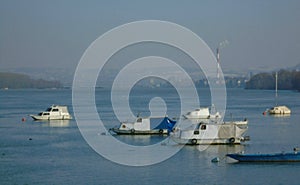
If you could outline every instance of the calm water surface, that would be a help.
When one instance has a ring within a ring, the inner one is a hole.
[[[81,135],[79,131],[75,120],[67,121],[35,122],[28,115],[45,109],[52,104],[62,104],[67,105],[73,115],[72,104],[72,90],[0,90],[0,184],[131,184],[252,184],[299,184],[300,163],[243,164],[233,163],[223,157],[226,153],[243,151],[247,153],[260,153],[289,151],[296,146],[300,146],[300,93],[289,91],[279,91],[279,103],[289,106],[292,110],[292,115],[288,117],[263,116],[262,113],[265,109],[274,105],[274,91],[245,90],[241,89],[227,89],[227,103],[226,120],[232,120],[248,118],[249,122],[249,129],[247,133],[252,140],[242,145],[231,146],[185,146],[180,152],[164,162],[154,165],[142,167],[130,167],[116,164],[105,159],[90,148]],[[159,96],[165,100],[168,107],[167,114],[171,117],[177,117],[179,112],[177,93],[171,90],[149,91],[137,90],[130,96],[130,103],[132,110],[135,114],[149,115],[148,106],[149,100],[154,97]],[[119,125],[113,113],[110,102],[109,91],[104,89],[96,89],[96,99],[98,111],[105,124],[108,128]],[[117,136],[121,140],[127,142],[148,144],[166,138],[161,136],[153,137],[143,137]],[[208,90],[202,89],[200,100],[203,105],[210,105]],[[218,163],[211,163],[211,159],[219,156],[222,160]],[[28,120],[24,122],[21,121],[24,116]]]

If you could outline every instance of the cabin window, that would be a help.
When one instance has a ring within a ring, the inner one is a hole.
[[[199,131],[197,130],[195,130],[194,133],[194,135],[199,135]]]
[[[201,130],[206,130],[206,125],[201,125],[201,129],[200,127]]]
[[[52,109],[53,112],[58,112],[60,110],[58,109]]]
[[[46,112],[47,113],[42,114],[45,115],[50,115],[50,114]]]
[[[137,121],[138,122],[142,122],[142,118],[138,118]]]

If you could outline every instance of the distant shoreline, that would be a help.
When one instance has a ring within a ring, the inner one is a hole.
[[[64,88],[61,82],[56,80],[33,79],[29,76],[24,74],[7,72],[0,72],[0,89],[6,90],[11,89],[25,89],[29,88],[38,89],[47,89],[56,88],[56,89],[60,88]]]
[[[275,90],[275,84],[276,86],[275,77],[275,72],[271,72],[273,73],[261,73],[257,74],[250,78],[250,79],[246,84],[245,89],[270,90]],[[300,91],[300,71],[294,71],[280,70],[278,73],[278,90],[291,90]]]

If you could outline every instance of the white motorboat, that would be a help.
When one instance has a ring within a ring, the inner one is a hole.
[[[133,122],[121,122],[119,128],[113,128],[109,129],[111,130],[117,134],[138,135],[144,135],[161,134],[161,135],[170,133],[176,123],[177,122],[172,120],[167,117],[147,117],[145,118],[141,117],[137,117],[137,119]],[[156,120],[156,124],[154,123]]]
[[[183,115],[184,118],[189,119],[214,119],[221,118],[221,116],[219,112],[215,112],[214,114],[211,113],[209,107],[205,107],[201,108],[198,108],[193,111],[186,113],[188,114]]]
[[[184,129],[174,128],[171,134],[171,138],[176,142],[180,144],[190,144],[194,145],[199,144],[239,144],[244,141],[249,140],[249,137],[244,135],[248,128],[248,122],[246,119],[243,121],[225,122],[220,124],[212,123],[207,123],[201,122],[196,124],[192,124],[188,127]]]
[[[52,106],[46,109],[45,111],[41,112],[37,115],[28,115],[30,116],[35,120],[68,120],[72,119],[72,116],[69,114],[67,106],[53,105]]]

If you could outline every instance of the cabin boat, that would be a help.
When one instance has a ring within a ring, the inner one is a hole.
[[[273,107],[268,110],[269,114],[279,115],[290,114],[291,114],[291,110],[286,106],[282,105],[281,106],[277,105],[278,93],[278,84],[277,86],[278,82],[278,74],[276,71],[275,78],[275,94],[276,106]]]
[[[300,153],[299,153],[297,148],[294,148],[294,151],[292,152],[285,153],[285,152],[270,154],[243,154],[239,153],[231,154],[227,154],[226,156],[238,161],[239,162],[300,162]]]
[[[207,123],[201,122],[196,124],[192,124],[192,125],[184,129],[174,128],[171,136],[174,141],[180,144],[188,144],[192,145],[205,144],[239,144],[244,141],[249,140],[249,136],[244,136],[244,135],[248,128],[248,120],[242,121],[229,122],[217,123]]]
[[[39,113],[40,114],[34,115],[28,115],[30,116],[35,120],[68,120],[72,119],[72,116],[69,114],[67,106],[56,105],[52,105],[52,106],[48,108],[44,111]]]
[[[146,118],[141,117],[137,117],[137,119],[133,122],[121,122],[119,127],[117,128],[111,128],[110,130],[116,133],[116,134],[137,135],[153,135],[157,134],[162,135],[169,134],[172,130],[176,123],[176,121],[172,120],[167,117],[144,117]],[[159,124],[152,123],[150,122],[155,122]]]
[[[210,107],[205,107],[201,108],[198,108],[193,111],[186,113],[188,114],[183,115],[184,118],[189,119],[210,119],[221,118],[221,116],[218,111],[214,114],[211,114],[209,108]]]
[[[272,108],[268,110],[269,114],[291,114],[291,110],[286,106],[276,106],[272,107]]]

